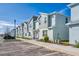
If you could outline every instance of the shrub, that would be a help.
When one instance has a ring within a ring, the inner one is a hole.
[[[69,40],[60,40],[60,42],[69,42]]]
[[[77,43],[76,43],[75,47],[78,48],[79,48],[79,42]]]
[[[44,41],[47,42],[49,41],[49,37],[48,36],[44,36]]]

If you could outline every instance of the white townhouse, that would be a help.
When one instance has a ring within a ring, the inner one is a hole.
[[[48,27],[48,15],[45,13],[40,13],[40,14],[35,22],[35,26],[34,37],[36,39],[42,39],[43,37],[43,36],[47,35]]]
[[[24,22],[23,24],[22,22],[22,37],[28,37],[28,22]]]
[[[40,14],[37,19],[35,23],[35,38],[38,39],[42,39],[46,34],[52,42],[53,41],[55,40],[55,41],[59,39],[60,40],[68,40],[69,38],[69,29],[65,24],[69,22],[70,21],[70,17],[68,16],[63,15],[59,13],[55,12],[56,13],[45,14],[47,13],[40,13]]]
[[[68,28],[65,24],[69,22],[70,21],[70,17],[68,16],[66,16],[62,14],[55,12],[51,13],[48,15],[48,36],[51,41],[58,42],[60,40],[68,40],[69,38],[69,29]]]
[[[37,20],[37,16],[33,16],[28,22],[28,38],[32,38],[33,39],[34,38],[34,34],[35,26],[35,21]]]
[[[16,37],[18,37],[18,27],[16,27]]]
[[[34,35],[34,39],[39,39],[39,21],[37,19],[35,22],[35,26]]]
[[[67,24],[69,27],[69,43],[72,44],[77,44],[75,43],[79,42],[79,3],[71,3],[73,4],[69,4],[68,6],[71,10],[71,21]]]
[[[20,26],[22,25],[18,26],[18,37],[22,37],[22,26]]]
[[[20,37],[20,28],[18,27],[20,27],[19,25],[16,29],[16,37]]]

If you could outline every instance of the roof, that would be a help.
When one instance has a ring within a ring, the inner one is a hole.
[[[79,3],[73,3],[66,5],[71,8],[76,6],[79,5]]]
[[[32,16],[30,20],[28,22],[29,24],[33,17],[34,19],[33,20],[36,20],[37,19],[37,16]],[[35,18],[36,18],[36,19],[35,19]]]
[[[55,11],[49,14],[50,15],[57,15],[55,14],[61,15],[66,17],[70,17],[71,16],[67,16],[61,13]]]
[[[77,21],[71,21],[65,25],[72,25],[79,24],[79,20],[75,20]]]

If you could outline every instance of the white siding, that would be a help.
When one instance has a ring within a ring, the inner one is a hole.
[[[69,37],[69,30],[67,26],[64,24],[66,24],[65,21],[66,23],[66,18],[69,18],[68,17],[61,15],[57,14],[56,17],[56,26],[54,27],[56,27],[55,31],[56,29],[56,34],[58,37],[58,32],[59,34],[59,38],[62,39],[67,39],[68,41]],[[55,38],[57,39],[57,37]],[[70,19],[68,19],[68,20],[69,20]]]
[[[27,28],[28,30],[27,24],[28,23],[24,23],[24,37],[27,37],[28,35],[28,31]]]
[[[37,26],[37,28],[39,27],[39,39],[42,39],[43,38],[43,30],[48,30],[48,15],[46,13],[41,13],[38,19],[37,19],[39,23],[38,22],[36,26]],[[45,22],[46,21],[46,22]],[[39,24],[40,23],[40,24]]]
[[[50,29],[49,28],[48,33],[49,40],[53,41],[53,31],[54,30]]]
[[[72,8],[71,9],[71,21],[79,20],[79,5],[76,6]]]
[[[79,24],[78,26],[72,27],[69,28],[69,39],[70,39],[69,43],[71,44],[75,44],[75,41],[78,41],[79,43]]]
[[[70,26],[69,27],[69,43],[71,44],[75,44],[76,39],[78,42],[79,40],[79,35],[78,37],[79,33],[79,25],[77,24],[75,24]],[[75,21],[78,21],[79,19],[79,4],[77,5],[75,5],[75,6],[71,8],[71,21],[73,21],[75,23]]]
[[[31,35],[28,37],[32,38],[33,36],[33,20],[32,18],[28,25],[29,31]]]
[[[51,17],[52,21],[52,26],[55,26],[55,15],[54,15]]]
[[[63,15],[56,13],[58,14],[53,14],[49,16],[51,16],[50,20],[51,18],[50,22],[52,19],[52,23],[51,21],[52,25],[49,27],[48,31],[48,35],[50,40],[59,39],[66,40],[64,39],[68,40],[69,38],[69,30],[67,26],[64,24],[66,24],[65,21],[66,23],[66,18],[68,18],[68,19],[68,23],[70,19],[69,19],[70,18]],[[50,29],[51,27],[51,31]]]
[[[41,14],[41,16],[39,20],[40,23],[39,28],[41,29],[49,27],[48,26],[48,15],[46,14]],[[46,20],[46,24],[45,22]]]
[[[39,39],[42,39],[43,37],[43,30],[47,30],[48,33],[48,29],[46,28],[42,29],[40,29],[39,32]]]
[[[39,24],[38,20],[35,24],[35,30],[38,30],[39,28]]]

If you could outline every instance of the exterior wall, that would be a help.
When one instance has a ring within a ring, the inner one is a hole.
[[[16,28],[16,38],[18,35],[18,28]]]
[[[76,44],[76,40],[77,41],[79,42],[79,35],[78,37],[79,31],[79,24],[75,23],[75,21],[78,21],[79,19],[79,4],[75,3],[77,4],[73,4],[72,8],[70,5],[71,9],[71,22],[73,22],[76,24],[71,24],[69,27],[69,43],[72,44]]]
[[[79,35],[78,37],[79,33],[79,25],[72,25],[69,29],[69,40],[70,38],[69,43],[72,44],[76,44],[76,41],[79,42]]]
[[[39,23],[40,23],[39,26],[40,29],[47,28],[48,26],[48,15],[46,13],[42,13],[40,14]]]
[[[53,28],[51,27],[55,26],[55,17],[57,17],[53,14],[52,14],[48,16],[48,27]]]
[[[28,35],[29,38],[34,38],[35,22],[37,20],[37,17],[35,16],[32,17],[31,20],[29,21],[29,23],[28,23],[28,30],[29,30],[29,34]],[[30,35],[29,34],[30,34]]]
[[[35,23],[35,30],[38,30],[39,28],[39,22],[37,20]]]
[[[48,33],[49,39],[53,41],[54,40],[59,39],[64,40],[68,40],[69,38],[69,30],[67,26],[65,25],[66,23],[66,17],[69,23],[70,19],[70,17],[67,17],[63,15],[56,13],[54,14],[49,15],[50,18],[48,19],[49,21],[47,22],[49,22],[48,26],[49,30],[48,28]]]
[[[43,30],[48,30],[48,15],[45,13],[41,13],[39,17],[37,18],[36,27],[36,31],[38,31],[38,35],[37,33],[38,37],[39,35],[38,39],[42,39],[43,37]]]
[[[56,23],[55,28],[56,26],[55,30],[56,34],[55,33],[56,37],[55,39],[63,39],[64,41],[64,39],[68,40],[69,38],[69,30],[67,26],[65,25],[66,23],[66,17],[68,20],[67,22],[71,21],[70,20],[71,19],[67,17],[62,15],[56,14]]]
[[[47,29],[43,28],[45,29],[39,29],[39,40],[42,39],[43,39],[43,31],[46,30],[47,30],[48,33],[48,29],[46,28]],[[48,35],[48,34],[47,33],[47,35]]]
[[[77,5],[71,8],[71,21],[74,21],[79,20],[79,5]]]
[[[28,37],[32,38],[33,36],[33,20],[31,20],[28,25],[30,35]]]
[[[25,21],[24,26],[24,37],[28,37],[28,25]]]
[[[19,26],[19,37],[22,37],[22,26]]]
[[[37,19],[35,22],[35,26],[34,35],[34,39],[39,39],[39,21]]]
[[[52,14],[48,16],[48,34],[49,40],[53,41],[54,39],[54,31],[55,21],[56,17],[55,19],[56,16]]]
[[[17,31],[18,29],[18,33],[17,37],[20,37],[20,27],[18,25]]]
[[[49,40],[53,41],[54,37],[53,39],[53,32],[52,28],[50,29],[48,29],[48,34]]]

